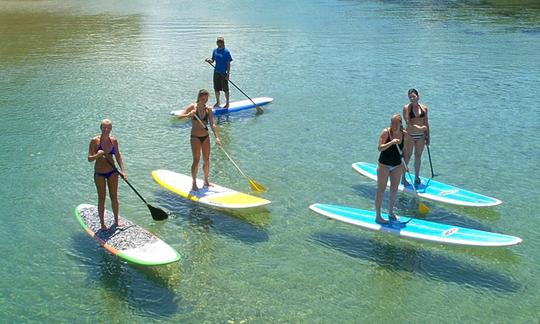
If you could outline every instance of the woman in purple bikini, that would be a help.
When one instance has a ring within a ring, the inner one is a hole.
[[[117,194],[118,184],[118,170],[123,178],[127,178],[124,170],[124,166],[119,148],[117,139],[111,136],[112,126],[112,122],[107,119],[103,119],[100,126],[101,134],[92,138],[89,145],[88,156],[88,162],[95,162],[94,170],[94,180],[98,195],[98,213],[100,220],[101,230],[107,230],[104,220],[105,202],[107,188],[108,186],[111,204],[115,220],[115,226],[120,227],[119,218],[119,206]],[[114,167],[113,155],[119,166],[119,170]]]
[[[377,174],[377,189],[375,198],[376,222],[382,224],[387,224],[391,220],[398,221],[398,216],[394,214],[393,210],[398,188],[404,169],[402,162],[402,157],[401,153],[406,142],[407,133],[402,126],[402,120],[400,114],[394,114],[391,118],[390,127],[383,129],[380,135],[378,145],[378,149],[380,153],[378,161]],[[390,190],[388,206],[388,212],[389,220],[386,220],[381,217],[381,208],[383,197],[389,179],[390,177]]]

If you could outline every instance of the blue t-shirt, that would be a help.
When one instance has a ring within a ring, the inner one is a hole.
[[[227,72],[227,64],[233,60],[229,50],[226,48],[215,48],[212,53],[212,59],[214,60],[215,64],[215,71],[219,73],[224,74]]]

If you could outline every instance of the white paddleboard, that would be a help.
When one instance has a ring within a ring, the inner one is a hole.
[[[180,255],[176,250],[160,239],[143,228],[133,223],[124,217],[120,217],[120,221],[123,226],[120,228],[114,227],[114,216],[112,212],[105,210],[105,224],[109,229],[105,231],[101,230],[97,207],[89,204],[81,204],[75,208],[75,217],[88,235],[93,238],[96,242],[111,254],[123,260],[134,264],[146,266],[156,266],[175,262],[180,259]]]
[[[252,98],[253,102],[248,99],[239,101],[231,102],[226,110],[224,107],[225,104],[221,104],[219,108],[214,106],[212,109],[214,116],[217,116],[226,114],[233,113],[249,109],[253,109],[257,107],[262,107],[272,102],[274,98],[264,97],[259,97],[255,98]],[[175,110],[170,112],[171,115],[178,116],[182,110]],[[254,106],[253,101],[255,104]]]

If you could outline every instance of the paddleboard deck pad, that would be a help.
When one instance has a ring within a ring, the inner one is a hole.
[[[313,211],[326,217],[374,231],[378,231],[402,237],[433,242],[466,246],[485,247],[495,247],[515,245],[522,242],[521,238],[508,235],[472,229],[422,220],[415,218],[401,216],[399,221],[392,221],[388,224],[380,224],[375,221],[375,212],[371,211],[335,205],[321,204],[316,203],[308,207]],[[388,220],[387,214],[380,214],[384,219]]]
[[[503,202],[497,199],[449,185],[424,177],[420,177],[422,183],[416,186],[417,191],[419,196],[423,198],[439,202],[462,206],[477,207],[487,207],[499,205]],[[359,173],[373,180],[377,181],[377,165],[372,163],[362,162],[352,163],[353,169]],[[406,185],[400,184],[398,190],[414,194],[414,190],[411,184]],[[415,178],[414,174],[410,173],[413,180]]]
[[[175,262],[180,259],[180,254],[166,243],[143,228],[135,224],[124,217],[120,217],[121,228],[117,228],[114,224],[114,216],[112,212],[105,210],[104,219],[108,230],[104,231],[101,230],[97,207],[89,204],[81,204],[75,208],[75,217],[86,232],[92,238],[107,251],[123,260],[134,264],[148,266],[156,266]]]
[[[199,179],[196,181],[199,191],[192,191],[192,177],[167,170],[160,169],[152,171],[152,177],[162,187],[187,199],[207,206],[226,209],[242,209],[260,207],[272,203],[265,199],[243,193],[214,184],[209,187],[203,186],[203,180]]]
[[[237,101],[230,103],[227,109],[223,108],[225,104],[221,104],[219,108],[214,106],[212,109],[214,116],[217,116],[237,112],[249,109],[253,109],[257,106],[261,107],[266,105],[272,102],[274,98],[264,97],[260,97],[256,98],[251,98],[256,105],[253,104],[249,99],[245,100]],[[175,110],[170,112],[171,115],[178,116],[182,110]]]

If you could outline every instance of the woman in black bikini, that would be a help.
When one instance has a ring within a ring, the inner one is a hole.
[[[377,175],[377,190],[375,199],[376,219],[376,223],[387,224],[390,220],[398,220],[398,216],[393,213],[393,209],[400,180],[404,170],[404,166],[402,164],[400,151],[402,152],[403,148],[406,143],[406,138],[407,134],[402,125],[401,115],[395,113],[391,118],[391,123],[389,128],[384,128],[379,137],[378,148],[380,155],[378,160]],[[390,189],[388,210],[389,220],[386,220],[381,217],[381,208],[383,196],[388,182],[388,178],[390,178]]]
[[[211,185],[208,179],[209,174],[210,156],[210,142],[208,128],[208,123],[214,134],[216,144],[221,145],[217,129],[214,123],[212,108],[207,105],[209,93],[206,89],[201,89],[198,94],[196,103],[192,103],[182,110],[179,115],[179,119],[188,118],[192,118],[191,141],[191,145],[193,160],[191,170],[193,182],[192,183],[192,191],[197,191],[198,189],[196,182],[198,167],[202,151],[203,161],[204,186],[211,186]]]
[[[421,184],[421,181],[419,177],[420,173],[421,161],[422,155],[425,145],[429,145],[429,140],[430,134],[428,118],[428,110],[427,106],[418,103],[419,97],[418,91],[415,89],[410,89],[408,92],[410,103],[403,106],[403,116],[407,125],[406,129],[409,136],[407,145],[405,146],[404,159],[408,166],[414,148],[414,156],[415,186]],[[402,181],[404,185],[408,184],[403,174]]]
[[[104,216],[106,192],[108,186],[111,204],[114,215],[116,227],[121,227],[119,220],[119,206],[117,194],[118,182],[118,174],[113,166],[114,164],[113,155],[119,166],[119,171],[122,177],[126,178],[124,167],[117,139],[110,136],[112,129],[112,124],[110,120],[104,119],[101,123],[100,127],[101,131],[101,135],[97,135],[91,139],[88,152],[88,161],[91,162],[95,161],[95,166],[94,179],[98,195],[98,213],[100,220],[101,230],[105,231],[107,228],[104,222]]]

